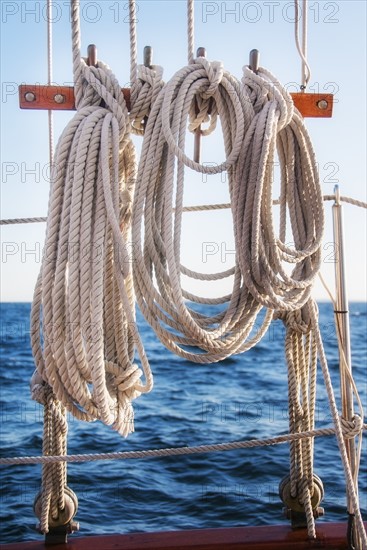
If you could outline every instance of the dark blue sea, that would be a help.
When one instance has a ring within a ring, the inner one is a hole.
[[[68,465],[68,484],[79,497],[79,510],[76,518],[80,525],[79,536],[97,534],[283,523],[282,506],[278,496],[278,483],[288,472],[288,444],[273,447],[179,457],[116,461],[104,461]],[[135,402],[135,432],[125,439],[100,423],[82,423],[69,417],[68,453],[94,453],[110,451],[138,450],[213,443],[274,436],[288,431],[287,408],[287,380],[283,346],[284,329],[280,320],[274,323],[261,343],[248,353],[228,359],[218,364],[202,366],[190,363],[171,354],[156,339],[140,316],[140,327],[155,379],[155,387],[151,394],[140,397]],[[34,369],[29,340],[30,303],[1,303],[1,404],[0,419],[2,456],[40,455],[42,443],[42,408],[30,399],[29,380]],[[39,489],[41,473],[40,465],[1,467],[1,543],[42,538],[35,530],[36,519],[32,510],[33,500]],[[343,521],[346,513],[345,486],[338,451],[334,436],[315,440],[315,471],[323,481],[325,490],[324,507],[327,515],[320,521]],[[353,370],[363,403],[366,409],[367,303],[352,303],[351,310],[352,357]],[[338,355],[331,304],[319,304],[321,328],[335,390],[339,397]],[[321,372],[318,376],[317,428],[332,425]],[[366,452],[364,452],[360,484],[361,503],[366,514],[367,494]]]

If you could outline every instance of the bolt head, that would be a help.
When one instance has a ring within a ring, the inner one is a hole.
[[[328,107],[328,102],[326,100],[322,99],[317,102],[317,107],[322,110],[326,110]]]
[[[61,94],[56,94],[54,97],[54,101],[59,104],[61,104],[65,102],[65,96]]]
[[[26,92],[24,96],[26,101],[29,102],[34,102],[36,99],[36,97],[34,93],[32,92]]]

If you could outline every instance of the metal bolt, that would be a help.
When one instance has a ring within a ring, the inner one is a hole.
[[[59,104],[61,104],[65,102],[65,96],[61,94],[56,94],[54,97],[54,101]]]
[[[80,527],[80,526],[79,522],[72,521],[69,525],[70,533],[73,533],[79,531]]]
[[[199,57],[206,57],[207,53],[206,54],[206,49],[204,47],[200,47],[197,49],[196,56]]]
[[[26,101],[28,102],[32,102],[36,100],[36,97],[34,93],[32,92],[26,92],[24,96]]]
[[[322,110],[324,110],[328,108],[328,103],[327,101],[323,99],[323,100],[318,101],[317,104],[318,108]]]
[[[317,518],[321,517],[325,515],[325,511],[323,507],[317,507],[315,511],[314,509],[314,517]]]

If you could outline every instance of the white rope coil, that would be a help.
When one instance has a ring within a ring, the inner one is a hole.
[[[74,57],[78,112],[64,131],[58,144],[52,178],[44,259],[36,288],[32,310],[32,347],[38,372],[51,387],[58,400],[79,419],[90,420],[99,419],[125,436],[133,430],[133,412],[130,400],[152,389],[152,378],[148,362],[135,323],[134,304],[129,247],[131,207],[136,165],[135,151],[129,136],[130,128],[127,107],[118,82],[108,67],[99,61],[98,67],[90,67],[81,59],[77,65]],[[138,350],[146,380],[145,384],[139,382],[143,371],[133,362],[135,346]],[[74,28],[73,43],[78,46],[78,26]]]
[[[301,308],[308,300],[321,263],[321,248],[324,225],[322,197],[315,154],[303,120],[294,108],[289,95],[271,73],[261,68],[256,75],[249,68],[244,67],[243,91],[254,106],[254,114],[247,132],[236,171],[238,184],[234,186],[231,199],[234,222],[235,242],[240,267],[247,287],[256,300],[263,305],[276,310],[289,311]],[[274,227],[272,208],[273,167],[276,149],[278,150],[281,176],[280,209],[280,228],[278,237]],[[286,246],[286,226],[288,214],[294,247]],[[285,269],[286,264],[295,266],[290,276]]]
[[[134,203],[133,223],[134,259],[134,281],[138,303],[145,317],[166,347],[185,358],[201,363],[214,362],[251,348],[265,334],[273,315],[272,310],[293,311],[303,306],[309,298],[314,279],[320,266],[320,250],[323,227],[322,199],[313,149],[302,119],[294,110],[292,100],[272,75],[263,69],[258,76],[246,68],[243,86],[223,68],[221,62],[211,62],[202,57],[176,73],[160,93],[150,115],[143,144]],[[237,255],[235,267],[224,272],[207,275],[185,268],[180,261],[180,246],[184,188],[184,165],[198,172],[213,174],[227,170]],[[188,119],[192,116],[192,109],[197,99],[210,102],[221,121],[226,157],[219,165],[210,166],[193,161],[185,152],[185,136]],[[216,280],[233,277],[232,293],[208,300],[188,292],[180,286],[182,275],[201,280]],[[272,218],[272,170],[276,144],[282,169],[281,222],[280,237],[276,236]],[[186,301],[210,305],[227,304],[224,312],[206,316],[196,313]],[[285,223],[288,212],[296,246],[291,248],[285,245]],[[269,307],[262,325],[256,335],[250,334],[262,305]],[[291,276],[286,274],[284,263],[296,264]],[[187,346],[197,346],[197,351],[188,350]]]
[[[249,108],[247,99],[242,96],[238,81],[226,71],[219,62],[211,63],[204,58],[198,58],[195,62],[177,72],[160,93],[152,109],[144,138],[134,201],[133,226],[135,291],[140,308],[160,339],[168,349],[188,359],[203,363],[218,361],[234,353],[248,349],[256,343],[265,332],[273,315],[269,311],[262,326],[257,333],[247,340],[260,308],[241,282],[241,276],[238,266],[230,270],[208,276],[188,269],[180,264],[180,241],[184,176],[184,164],[199,172],[216,173],[231,168],[238,160],[245,133],[245,113]],[[190,159],[184,151],[186,124],[197,96],[207,99],[211,98],[215,104],[223,127],[227,158],[218,166],[205,166]],[[234,287],[231,295],[208,300],[195,296],[181,288],[180,280],[181,274],[199,280],[217,280],[234,276]],[[212,305],[228,303],[227,308],[223,313],[206,316],[195,312],[185,300]],[[185,346],[198,346],[200,351],[189,351]],[[173,182],[177,158],[177,182]],[[153,282],[153,277],[157,277],[157,288]],[[227,175],[232,179],[230,170]]]

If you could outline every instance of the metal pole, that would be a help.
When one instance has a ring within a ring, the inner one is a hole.
[[[335,250],[335,272],[336,294],[336,308],[335,312],[336,328],[339,334],[339,356],[340,364],[345,363],[344,368],[350,372],[352,371],[348,301],[346,279],[344,244],[343,217],[340,196],[339,186],[335,186],[334,190],[335,194],[335,202],[332,207],[333,215],[333,223]],[[342,416],[350,422],[354,416],[353,395],[352,388],[348,376],[343,374],[343,370],[340,366],[341,394],[341,400]],[[354,439],[345,439],[345,444],[349,462],[353,477],[357,470],[355,443]],[[350,531],[352,531],[352,526],[354,509],[347,493],[347,505],[350,525]],[[354,528],[353,533],[354,543],[356,543],[357,534]],[[357,544],[355,547],[360,548]]]

